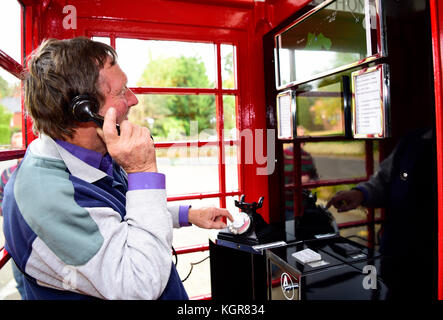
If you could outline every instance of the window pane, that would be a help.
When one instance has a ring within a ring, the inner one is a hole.
[[[0,20],[1,40],[0,45],[0,49],[3,51],[19,63],[21,63],[21,6],[17,0],[1,0]]]
[[[361,206],[353,210],[348,211],[343,213],[338,213],[336,209],[332,205],[328,210],[332,213],[335,218],[337,224],[363,220],[367,219],[367,215],[368,213],[367,209]],[[325,206],[327,202],[338,192],[344,190],[349,190],[356,185],[352,184],[350,185],[343,185],[320,187],[312,189],[310,190],[317,195],[317,204]],[[347,237],[353,235],[361,237],[367,238],[367,226],[362,226],[364,227],[340,229],[340,235]],[[380,216],[379,210],[377,210],[376,217]],[[378,225],[376,229],[378,231],[379,227]]]
[[[20,89],[20,80],[0,67],[0,150],[5,150],[22,148],[22,135],[21,133],[22,121]]]
[[[99,42],[106,43],[104,44],[111,45],[110,38],[108,37],[92,37],[92,40]]]
[[[210,254],[208,251],[177,255],[177,270],[181,279],[183,280],[189,275],[189,277],[183,284],[187,292],[190,297],[211,293],[210,270],[209,259],[193,266],[191,275],[189,274],[191,267],[190,263],[195,263],[201,261]],[[217,230],[205,229],[194,226],[173,229],[173,245],[176,250],[182,247],[204,244],[208,244],[208,240],[216,238],[215,232],[219,232]],[[177,201],[171,202],[168,204],[177,205],[192,205],[193,208],[197,208],[213,206],[219,207],[219,198],[207,198],[209,199]],[[172,257],[173,262],[176,262],[175,257]]]
[[[293,143],[284,143],[283,146],[284,168],[284,182],[285,204],[285,219],[288,220],[293,219],[294,215],[294,190],[293,186],[295,182],[293,174],[294,170],[293,161]]]
[[[379,142],[378,140],[374,140],[373,143],[373,152],[374,168],[374,172],[376,172],[379,168]]]
[[[139,86],[160,87],[179,87],[202,88],[214,88],[215,84],[215,55],[214,44],[172,41],[142,40],[132,39],[116,38],[116,47],[120,65],[128,77],[128,85],[131,87]]]
[[[225,146],[225,162],[226,182],[226,189],[229,193],[229,191],[235,191],[239,189],[238,182],[238,146]]]
[[[366,176],[365,159],[365,146],[363,141],[334,141],[332,142],[319,142],[305,143],[302,147],[302,172],[306,177],[301,181],[306,182],[318,179],[322,180],[356,178]]]
[[[215,96],[211,95],[136,95],[140,103],[131,109],[129,116],[130,121],[149,128],[156,142],[164,141],[203,140],[217,140],[216,125],[215,102]]]
[[[167,182],[166,184],[168,196],[181,194],[211,192],[218,192],[219,188],[218,165],[218,150],[216,146],[209,146],[205,147],[195,147],[191,148],[183,147],[157,148],[156,152],[157,160],[157,164],[159,172],[165,173]]]
[[[236,97],[231,95],[223,95],[223,108],[224,130],[224,140],[235,140],[237,137],[236,129],[237,127],[236,102]]]
[[[322,136],[345,135],[345,123],[343,85],[343,80],[342,76],[348,73],[340,73],[342,74],[332,76],[318,80],[302,85],[296,90],[297,136]]]
[[[235,64],[234,61],[235,55],[234,53],[235,47],[231,45],[221,45],[220,49],[221,53],[221,57],[222,61],[221,60],[222,80],[222,89],[236,89],[235,76],[235,72],[234,68]]]
[[[12,265],[13,263],[11,258],[0,270],[0,289],[1,287],[0,296],[1,300],[23,300],[19,292],[16,287],[16,282],[14,278],[13,267]],[[0,216],[0,221],[2,218]],[[3,244],[3,242],[0,243]]]

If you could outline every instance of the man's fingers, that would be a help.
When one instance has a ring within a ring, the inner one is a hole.
[[[97,133],[99,136],[103,141],[105,140],[104,135],[103,129],[99,127],[96,128]]]
[[[222,229],[227,227],[227,225],[221,220],[217,221],[212,221],[211,226],[210,228],[215,229]]]
[[[227,217],[230,221],[234,221],[234,219],[230,212],[226,209],[225,209],[219,208],[221,209],[217,209],[216,215],[218,216],[222,216]]]
[[[334,197],[329,200],[326,206],[326,210],[327,209],[332,205],[337,208],[337,205],[341,203],[344,199],[343,195],[340,195],[338,192]]]
[[[116,109],[112,107],[110,107],[107,111],[104,118],[103,131],[103,136],[105,139],[105,141],[109,139],[115,138],[118,134],[116,127],[116,118],[117,116]]]

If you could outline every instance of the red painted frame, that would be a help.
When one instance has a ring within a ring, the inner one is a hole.
[[[443,54],[442,50],[443,30],[443,7],[438,0],[430,0],[430,7],[433,57],[434,67],[434,78],[436,125],[437,157],[437,173],[438,195],[438,281],[438,299],[443,301],[443,150],[443,108],[442,104],[443,100],[442,68]]]

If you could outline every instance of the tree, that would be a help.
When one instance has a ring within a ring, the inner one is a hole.
[[[0,76],[0,99],[1,99],[10,95],[11,94],[11,90],[9,86],[9,83]]]
[[[191,121],[198,122],[198,134],[203,130],[211,129],[215,129],[215,97],[212,95],[145,95],[140,100],[141,107],[136,111],[138,122],[144,122],[148,119],[153,119],[153,127],[150,128],[154,136],[177,138],[177,136],[189,136],[191,133]],[[182,56],[178,57],[161,57],[149,62],[137,84],[140,86],[163,87],[191,87],[206,88],[215,86],[209,80],[206,74],[206,69],[200,57],[189,57]]]
[[[0,104],[0,144],[10,144],[11,131],[10,128],[10,123],[12,115],[5,106]],[[17,87],[10,86],[9,83],[0,76],[0,100],[6,97],[13,95],[14,91]]]
[[[235,96],[224,96],[223,100],[224,116],[224,129],[228,130],[236,128],[236,119],[235,100]],[[235,88],[235,82],[233,66],[233,53],[231,52],[225,56],[225,63],[223,67],[225,72],[223,76],[223,88]]]
[[[10,127],[10,123],[12,116],[12,114],[8,112],[6,108],[2,105],[0,103],[0,144],[10,144],[11,132]]]

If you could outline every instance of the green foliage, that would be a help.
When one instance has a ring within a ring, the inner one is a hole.
[[[9,144],[12,133],[10,129],[10,123],[12,115],[5,106],[0,104],[0,144]],[[9,85],[9,83],[0,76],[0,99],[13,95],[15,87]]]
[[[198,122],[198,131],[215,128],[215,97],[212,95],[148,95],[143,97],[139,100],[143,110],[139,112],[137,117],[140,121],[149,118],[154,120],[154,124],[151,128],[153,135],[157,136],[168,137],[180,135],[185,135],[187,136],[191,134],[191,121]],[[138,83],[141,86],[164,87],[179,87],[208,88],[214,85],[210,82],[206,74],[206,70],[204,64],[199,57],[163,57],[150,61],[146,67]]]
[[[334,196],[337,192],[349,190],[356,186],[356,184],[351,184],[347,185],[338,185],[323,187],[319,187],[311,189],[311,191],[317,195],[317,199],[326,202]]]
[[[10,126],[10,121],[12,117],[12,114],[8,112],[6,108],[2,105],[0,105],[0,144],[10,144],[11,133]]]
[[[236,119],[235,100],[235,96],[223,96],[224,118],[224,129],[228,130],[236,128]],[[225,72],[223,79],[223,88],[228,88],[230,89],[235,88],[235,81],[233,69],[233,56],[232,52],[225,56],[225,63],[223,67]]]

